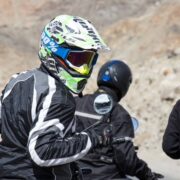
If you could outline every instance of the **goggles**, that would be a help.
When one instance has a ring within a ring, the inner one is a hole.
[[[43,34],[42,32],[41,40],[42,44],[46,47],[58,57],[60,57],[62,59],[56,58],[60,61],[61,64],[63,58],[63,62],[71,68],[83,75],[88,75],[90,72],[92,68],[96,63],[98,55],[95,51],[91,50],[77,50],[66,48],[60,46],[51,38],[44,32]]]

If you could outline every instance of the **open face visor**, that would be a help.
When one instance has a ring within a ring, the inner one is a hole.
[[[41,40],[42,44],[49,49],[52,53],[58,57],[60,57],[56,59],[59,60],[60,63],[62,63],[62,59],[64,63],[72,69],[76,71],[82,75],[88,75],[91,71],[92,68],[96,63],[98,56],[97,52],[92,50],[79,50],[74,49],[66,48],[60,46],[51,38],[44,32],[42,35]]]

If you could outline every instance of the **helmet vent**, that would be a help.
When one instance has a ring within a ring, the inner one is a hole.
[[[69,33],[75,33],[75,30],[70,27],[66,25],[65,26]],[[79,33],[80,33],[80,32],[79,31]]]

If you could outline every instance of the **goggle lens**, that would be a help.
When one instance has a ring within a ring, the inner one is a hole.
[[[92,51],[88,51],[84,50],[86,51],[70,51],[67,57],[67,60],[73,65],[77,67],[79,67],[85,64],[89,66],[90,68],[93,64],[93,61],[96,54],[96,53]]]

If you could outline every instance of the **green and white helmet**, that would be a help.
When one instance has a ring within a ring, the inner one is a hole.
[[[80,17],[76,16],[64,15],[60,15],[55,18],[46,25],[41,35],[41,40],[39,54],[40,59],[42,62],[53,75],[57,77],[73,92],[79,94],[84,88],[88,78],[89,78],[98,56],[98,50],[109,50],[109,49],[102,39],[93,25],[88,21]]]

